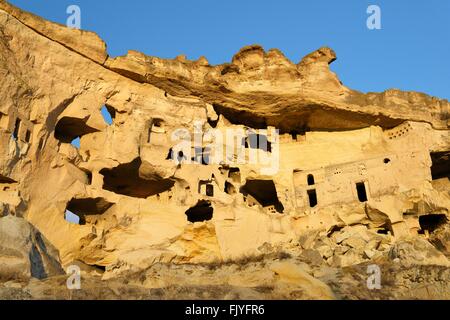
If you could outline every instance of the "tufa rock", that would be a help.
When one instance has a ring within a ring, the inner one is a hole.
[[[29,223],[23,219],[9,215],[0,219],[0,281],[17,280],[27,280],[31,277],[39,279],[44,279],[52,276],[65,274],[60,264],[58,252],[38,230]]]
[[[269,254],[270,248],[282,248],[316,266],[323,265],[354,266],[385,255],[396,242],[434,239],[440,227],[448,224],[450,201],[448,190],[450,139],[448,123],[449,101],[420,93],[395,90],[364,94],[346,87],[328,67],[336,58],[336,52],[325,47],[308,54],[296,65],[276,49],[267,50],[257,45],[245,46],[228,63],[211,66],[204,57],[192,62],[183,55],[173,59],[164,59],[133,51],[122,57],[107,57],[105,43],[95,34],[54,24],[0,1],[0,200],[10,212],[23,217],[42,233],[42,242],[30,226],[15,227],[17,236],[5,229],[4,277],[44,277],[58,272],[57,255],[47,241],[58,250],[64,268],[74,261],[100,269],[103,279],[116,279],[125,274],[147,270],[157,264],[178,265],[236,263]],[[393,249],[395,258],[418,260],[423,253],[431,252],[428,246],[409,246],[403,250]],[[445,261],[425,254],[422,262]],[[438,240],[447,242],[445,235]]]

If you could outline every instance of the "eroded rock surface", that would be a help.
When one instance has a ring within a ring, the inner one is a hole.
[[[0,219],[0,281],[27,281],[32,277],[38,279],[44,279],[53,276],[64,274],[63,268],[61,266],[59,259],[58,251],[46,240],[44,236],[29,223],[26,220],[9,215]]]
[[[172,60],[152,57],[131,50],[125,57],[108,57],[105,43],[94,33],[64,28],[0,1],[0,217],[1,222],[24,218],[40,232],[26,227],[31,242],[17,240],[8,233],[8,247],[23,245],[19,252],[30,252],[30,244],[46,257],[43,247],[33,243],[39,233],[57,250],[63,267],[80,265],[89,284],[107,287],[105,296],[89,290],[78,297],[119,297],[114,286],[120,286],[128,297],[163,298],[173,297],[139,293],[146,288],[172,288],[174,298],[179,292],[176,285],[189,287],[195,299],[202,285],[227,287],[211,297],[282,298],[415,298],[447,298],[448,277],[438,281],[441,287],[435,291],[408,291],[402,288],[416,288],[414,281],[391,279],[384,284],[398,289],[383,294],[365,290],[350,292],[348,288],[365,286],[365,267],[371,263],[403,270],[448,270],[450,187],[449,101],[424,94],[394,90],[364,94],[345,87],[328,66],[338,57],[331,48],[320,48],[294,64],[277,49],[267,51],[256,45],[242,48],[229,63],[213,66],[204,57],[192,62],[181,56]],[[21,298],[48,298],[46,286],[53,287],[55,296],[66,297],[64,276],[29,282],[28,266],[21,254],[20,268],[7,262],[0,273],[9,275],[16,269],[18,283],[10,282],[0,290],[2,296]],[[208,274],[206,265],[216,266],[220,282],[197,282]],[[167,268],[180,276],[155,278],[146,276],[159,268]],[[135,281],[135,293],[130,293],[124,280],[129,275],[144,274],[142,281]],[[286,251],[292,261],[282,261],[270,254]],[[252,265],[251,258],[266,256],[263,264]],[[45,268],[35,279],[55,274]],[[65,219],[72,213],[80,222],[76,224]],[[347,275],[348,268],[360,268],[354,276]],[[243,270],[233,270],[244,258]],[[423,278],[427,285],[433,282],[430,277]],[[52,249],[52,262],[59,259]],[[224,276],[237,273],[235,279]],[[107,112],[112,121],[103,117]]]

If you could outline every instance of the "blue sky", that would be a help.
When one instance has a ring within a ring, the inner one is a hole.
[[[338,58],[332,65],[332,70],[336,72],[345,85],[360,91],[382,91],[389,88],[419,91],[450,100],[450,0],[409,1],[405,0],[374,1],[358,0],[337,1],[333,0],[299,1],[229,0],[224,1],[188,0],[180,1],[158,0],[131,0],[127,1],[103,0],[9,0],[13,4],[51,20],[65,24],[67,18],[66,9],[68,5],[75,4],[81,7],[82,29],[96,31],[106,42],[111,56],[125,55],[128,49],[137,50],[153,56],[172,58],[180,54],[186,54],[189,59],[195,59],[204,54],[212,64],[229,62],[234,54],[244,45],[261,44],[265,49],[278,48],[296,64],[304,55],[322,46],[329,46],[336,51]],[[369,30],[366,26],[367,8],[371,3],[381,7],[381,30]]]

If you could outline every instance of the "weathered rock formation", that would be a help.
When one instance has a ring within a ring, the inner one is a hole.
[[[15,217],[11,215],[0,219],[0,278],[2,281],[17,280],[27,280],[32,277],[39,279],[43,279],[52,276],[65,274],[60,264],[58,252],[32,225],[23,219]]]
[[[211,66],[205,58],[190,62],[183,56],[166,60],[131,51],[124,57],[108,58],[105,43],[94,33],[66,28],[18,9],[0,0],[0,206],[3,215],[22,217],[39,230],[58,251],[64,268],[76,261],[104,271],[103,278],[112,280],[166,263],[174,267],[226,263],[282,250],[294,257],[302,255],[302,269],[293,262],[277,262],[267,270],[273,287],[273,275],[312,289],[310,298],[355,297],[344,293],[336,295],[324,284],[305,265],[340,269],[375,261],[448,269],[448,221],[450,205],[450,168],[449,101],[418,93],[395,90],[364,94],[345,87],[328,67],[337,57],[332,49],[322,48],[306,56],[296,65],[277,50],[266,51],[257,45],[243,48],[227,64]],[[210,285],[257,286],[249,276]],[[69,211],[79,217],[79,224],[70,223],[64,218]],[[103,106],[111,116],[112,123],[106,122],[101,113]],[[280,294],[262,296],[296,298],[277,289]],[[442,297],[449,279],[442,288],[430,297]],[[336,279],[324,277],[336,293]],[[163,286],[151,282],[145,284],[153,288]],[[176,285],[178,280],[163,285]],[[79,137],[79,145],[71,144]]]

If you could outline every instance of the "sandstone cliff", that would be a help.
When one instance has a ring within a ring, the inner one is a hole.
[[[192,62],[181,56],[169,61],[132,51],[123,57],[108,57],[105,43],[95,33],[70,29],[25,12],[0,0],[0,192],[1,224],[12,215],[26,219],[58,250],[63,268],[76,263],[86,266],[86,274],[101,273],[104,283],[114,283],[127,275],[144,274],[142,281],[133,278],[134,285],[156,288],[184,285],[231,286],[238,297],[295,298],[368,298],[368,291],[353,294],[347,285],[355,282],[347,268],[359,268],[373,262],[408,272],[414,265],[432,272],[449,272],[448,221],[450,205],[449,158],[449,101],[420,93],[391,90],[381,93],[361,93],[345,87],[328,66],[336,59],[336,52],[325,47],[309,54],[296,64],[275,49],[267,51],[257,45],[242,48],[229,63],[213,66],[204,57]],[[405,285],[415,290],[393,293],[394,297],[448,298],[448,276],[436,292],[425,294],[410,281]],[[175,274],[153,280],[152,271],[167,268]],[[205,276],[206,266],[216,266],[220,281]],[[22,298],[43,297],[28,287],[34,294],[8,293]],[[242,273],[231,276],[238,264],[247,259]],[[69,212],[79,217],[78,225],[65,220]],[[194,281],[183,274],[198,265]],[[62,278],[53,277],[46,284],[62,285]],[[291,294],[300,288],[311,292],[309,296]],[[113,118],[111,124],[102,117],[102,108]],[[255,289],[264,286],[272,288],[266,295]],[[0,276],[15,266],[1,267]],[[391,279],[393,287],[405,279]],[[13,250],[28,252],[26,247]],[[228,297],[226,292],[216,298]]]

